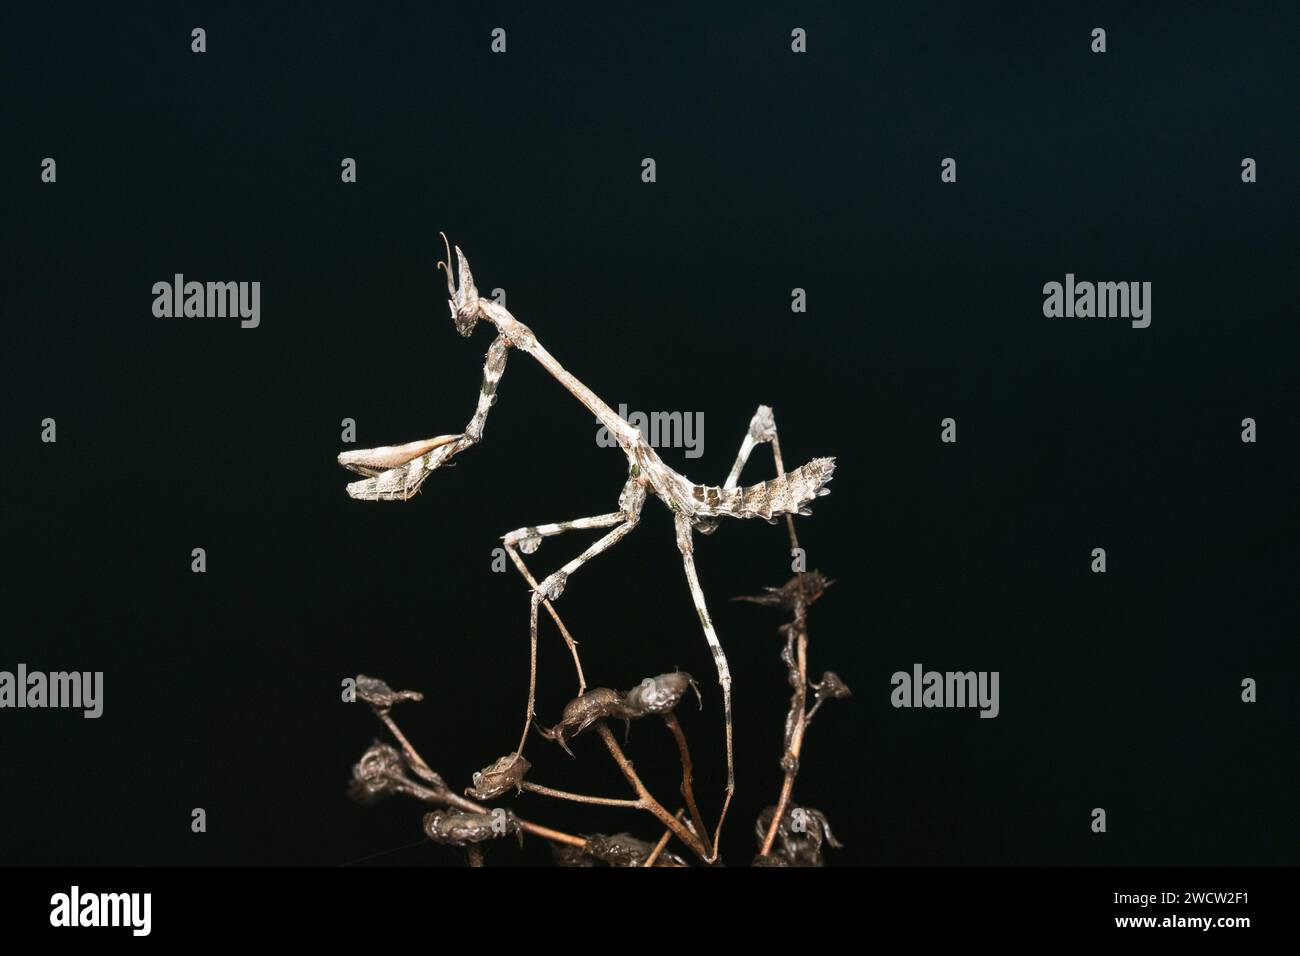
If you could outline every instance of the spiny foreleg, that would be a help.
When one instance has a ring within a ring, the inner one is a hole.
[[[374,449],[347,451],[338,456],[339,463],[348,469],[369,476],[364,480],[347,485],[348,494],[353,498],[365,500],[406,500],[415,495],[428,475],[465,449],[476,444],[481,440],[488,414],[496,399],[497,388],[505,368],[510,342],[503,334],[494,340],[486,355],[482,382],[475,411],[464,432],[458,435],[447,435],[425,441]]]

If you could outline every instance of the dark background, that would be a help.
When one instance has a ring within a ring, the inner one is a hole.
[[[382,729],[362,708],[340,703],[340,679],[362,671],[429,695],[396,715],[430,762],[457,784],[516,744],[527,678],[527,590],[517,575],[491,573],[492,549],[510,528],[612,510],[627,467],[619,452],[597,447],[592,418],[523,354],[512,355],[484,441],[405,504],[352,502],[337,464],[341,418],[356,418],[361,448],[460,430],[472,412],[490,333],[455,336],[437,271],[441,228],[467,251],[481,289],[506,288],[510,310],[612,406],[704,413],[704,458],[664,457],[700,482],[722,480],[757,403],[774,405],[788,465],[835,454],[834,493],[798,524],[812,563],[840,581],[812,613],[812,669],[837,669],[857,695],[827,707],[811,731],[796,797],[825,811],[846,845],[831,862],[898,864],[1272,864],[1297,862],[1296,219],[1300,189],[1295,4],[1089,5],[1077,11],[930,4],[641,9],[614,14],[548,5],[290,5],[252,10],[224,4],[6,13],[3,34],[5,553],[1,668],[104,670],[105,716],[94,722],[68,711],[0,711],[0,862],[21,864],[302,863],[457,863],[456,853],[418,842],[421,806],[407,799],[361,808],[343,795],[351,764]],[[684,709],[706,816],[716,816],[722,771],[720,692],[688,597],[666,510],[652,500],[635,535],[574,578],[558,607],[580,641],[590,681],[624,688],[677,665],[701,677],[707,710]],[[697,547],[699,570],[734,671],[739,792],[724,850],[733,864],[748,859],[755,813],[775,800],[786,694],[775,611],[726,601],[788,577],[782,528],[731,521]],[[890,674],[912,666],[1001,671],[1001,716],[890,708]],[[193,279],[261,281],[263,322],[153,318],[151,286],[178,271]],[[1043,318],[1041,286],[1069,272],[1082,279],[1152,281],[1153,322]],[[620,797],[625,787],[592,737],[577,741],[578,762],[534,737],[534,781]],[[511,802],[522,815],[574,830],[660,832],[650,820],[525,796]],[[539,715],[552,721],[574,689],[566,650],[543,615]],[[634,729],[629,752],[665,801],[676,795],[672,740],[648,722]],[[540,578],[586,546],[578,534],[547,542],[529,562]],[[546,862],[545,846],[533,841],[492,858]],[[942,157],[958,159],[959,183],[939,183]],[[359,183],[339,183],[343,156],[358,159]],[[808,30],[809,53],[789,52],[791,27]],[[744,479],[765,478],[771,457],[758,451]],[[1089,52],[1092,27],[1107,28],[1109,53]],[[57,158],[58,184],[39,182],[42,157]],[[1239,702],[1244,676],[1259,681],[1259,703]],[[489,53],[494,26],[508,30],[508,54]],[[1238,440],[1244,416],[1259,421],[1258,444]],[[1259,183],[1240,182],[1242,157],[1258,160]],[[190,53],[192,27],[208,30],[208,53]],[[38,441],[45,416],[58,420],[58,444]],[[945,416],[958,420],[958,444],[938,441]],[[207,549],[208,573],[190,573],[191,548]],[[207,809],[208,833],[190,833],[191,808]],[[789,311],[794,286],[808,290],[808,314]],[[1109,833],[1089,832],[1095,806],[1107,808]],[[1108,549],[1108,574],[1088,570],[1096,546]],[[644,156],[657,159],[658,183],[639,181]]]

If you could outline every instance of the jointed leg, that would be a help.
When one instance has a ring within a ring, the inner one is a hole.
[[[752,418],[747,432],[743,440],[735,462],[724,483],[724,488],[734,488],[738,486],[739,476],[753,449],[763,443],[772,442],[779,461],[779,447],[776,443],[776,429],[772,409],[768,406],[760,405]],[[778,463],[778,474],[783,473],[783,469]]]
[[[772,410],[767,405],[758,407],[726,484],[728,488],[736,486],[742,469],[752,449],[758,444],[766,441],[772,444],[777,476],[784,474],[784,466]],[[784,779],[771,825],[761,847],[761,855],[766,856],[770,850],[791,798],[804,731],[811,712],[793,726],[793,738],[787,741],[787,752],[782,762]],[[796,663],[797,674],[796,699],[799,711],[803,711],[807,679],[807,633],[803,623],[806,596],[803,592],[803,574],[798,573],[801,601],[796,612],[796,622],[790,633],[786,652]],[[786,520],[792,555],[798,553],[799,545],[792,514],[786,513]],[[793,770],[787,763],[785,758],[793,760]]]
[[[518,552],[533,553],[539,546],[543,537],[556,535],[572,530],[607,527],[621,522],[627,517],[621,512],[553,524],[517,529],[504,536],[503,541],[506,552],[531,589],[536,592],[539,586]],[[585,692],[586,686],[576,642],[559,616],[549,598],[544,598],[542,602],[557,625],[570,651],[574,661],[579,683],[578,696]]]
[[[542,601],[559,599],[569,576],[588,561],[611,547],[633,530],[637,523],[637,518],[629,518],[596,542],[579,556],[542,581],[533,592],[530,603],[530,678],[527,708],[523,730],[517,753],[521,753],[534,717],[538,639],[537,632],[538,608]]]
[[[735,790],[731,690],[731,679],[728,662],[710,617],[693,559],[693,544],[690,518],[678,513],[675,517],[678,547],[682,554],[686,577],[706,639],[712,652],[723,695],[727,765],[727,782],[724,802],[715,832],[709,862],[717,859],[720,834]]]
[[[422,442],[413,442],[406,445],[344,452],[337,458],[344,467],[367,476],[365,480],[349,484],[346,489],[351,497],[366,500],[406,500],[415,495],[428,475],[460,452],[481,440],[488,414],[496,399],[497,388],[504,371],[510,342],[503,336],[498,336],[490,346],[485,359],[483,379],[475,411],[463,434],[442,436]]]
[[[586,684],[580,660],[576,641],[572,636],[549,600],[544,600],[543,603],[560,630],[573,658],[579,684],[578,697],[585,693]],[[505,549],[521,575],[534,592],[538,588],[538,584],[514,547],[507,544]]]
[[[522,537],[516,537],[517,531],[506,536],[512,548],[517,543],[522,550],[535,550],[543,536],[561,533],[572,529],[615,526],[578,556],[535,586],[530,600],[530,676],[528,702],[523,732],[517,753],[521,753],[534,717],[538,636],[537,631],[538,608],[541,603],[557,600],[563,592],[569,577],[585,564],[613,546],[637,526],[645,494],[640,486],[630,479],[620,499],[621,512],[560,524],[521,529],[524,533]]]
[[[776,427],[772,410],[769,406],[760,405],[751,420],[747,434],[743,440],[736,460],[728,475],[723,487],[729,489],[737,487],[740,474],[754,448],[763,443],[771,443],[775,461],[776,473],[779,477],[785,473]],[[787,513],[786,521],[792,549],[799,547],[792,516]]]

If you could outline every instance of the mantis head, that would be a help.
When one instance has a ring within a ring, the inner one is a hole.
[[[454,248],[458,260],[460,284],[457,288],[451,262],[451,248],[445,235],[441,233],[447,250],[447,261],[438,261],[438,267],[446,270],[449,299],[449,309],[457,331],[464,337],[470,336],[481,314],[479,298],[467,260],[458,246]]]

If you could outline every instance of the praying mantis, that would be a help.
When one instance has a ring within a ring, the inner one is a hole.
[[[463,432],[400,445],[339,453],[338,464],[365,477],[346,486],[350,497],[363,500],[409,500],[432,472],[481,440],[512,347],[531,356],[606,428],[628,460],[629,472],[614,512],[516,529],[502,536],[505,550],[530,588],[530,683],[524,729],[514,758],[520,758],[535,714],[539,607],[545,607],[559,628],[574,659],[581,696],[587,688],[575,642],[554,608],[572,574],[628,536],[638,525],[647,496],[655,496],[671,511],[687,584],[715,664],[723,696],[727,782],[712,852],[717,855],[718,838],[735,790],[730,667],[707,607],[694,560],[694,534],[714,532],[720,517],[743,519],[758,517],[774,523],[780,515],[809,515],[812,499],[827,495],[836,460],[819,457],[786,473],[771,407],[760,405],[751,420],[731,470],[720,486],[697,485],[667,465],[639,431],[563,367],[541,344],[531,329],[514,318],[504,305],[479,296],[468,262],[459,245],[455,249],[459,277],[453,274],[451,246],[443,234],[448,259],[437,263],[446,273],[450,315],[459,334],[469,338],[480,320],[492,324],[498,333],[488,349],[476,409]],[[538,583],[521,557],[536,551],[544,539],[573,531],[609,529],[576,558]],[[777,476],[750,487],[738,487],[739,476],[753,450],[762,443],[772,445]]]

